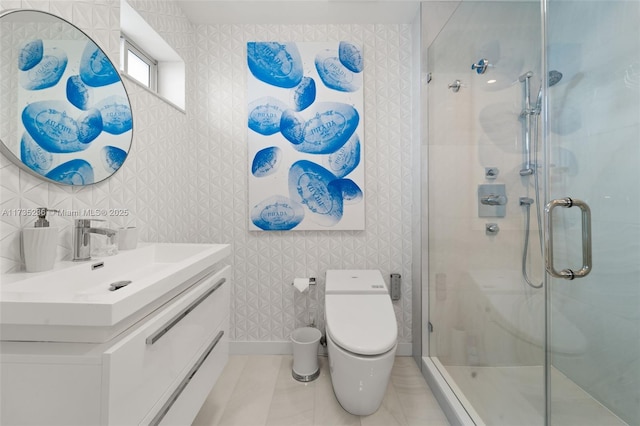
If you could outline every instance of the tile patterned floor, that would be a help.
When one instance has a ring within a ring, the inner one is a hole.
[[[311,383],[299,383],[291,377],[292,356],[288,355],[241,355],[232,357],[193,423],[197,426],[278,426],[301,425],[334,426],[346,425],[353,426],[372,426],[417,425],[444,426],[449,424],[412,358],[397,356],[383,403],[377,412],[369,416],[354,416],[343,410],[334,396],[326,357],[319,357],[321,372],[320,377]]]

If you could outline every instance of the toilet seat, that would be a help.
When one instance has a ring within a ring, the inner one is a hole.
[[[325,296],[326,326],[327,332],[335,344],[348,351],[357,355],[373,356],[383,354],[395,348],[397,340],[397,324],[394,311],[388,294],[331,294]]]

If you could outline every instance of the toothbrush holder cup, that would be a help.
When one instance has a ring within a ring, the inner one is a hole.
[[[126,228],[120,228],[118,231],[118,246],[119,250],[129,250],[137,248],[138,236],[138,231],[136,227],[128,227]]]

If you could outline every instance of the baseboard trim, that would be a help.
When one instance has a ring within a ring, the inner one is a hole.
[[[288,355],[292,354],[292,345],[290,341],[231,341],[229,344],[229,350],[231,355]],[[412,356],[412,343],[399,343],[396,352],[396,356]],[[320,346],[319,353],[321,355],[326,355],[326,347]]]
[[[229,341],[229,352],[233,355],[279,355],[292,354],[292,343],[289,341]]]

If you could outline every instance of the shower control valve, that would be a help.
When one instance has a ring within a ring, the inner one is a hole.
[[[496,235],[499,231],[499,227],[497,223],[487,223],[485,226],[485,230],[487,235]]]
[[[492,206],[498,206],[505,205],[507,202],[507,198],[503,195],[490,194],[488,195],[482,196],[480,200],[482,204]]]
[[[506,189],[505,184],[479,184],[477,197],[478,206],[478,217],[505,217],[506,213],[506,205],[508,200],[506,194]]]

